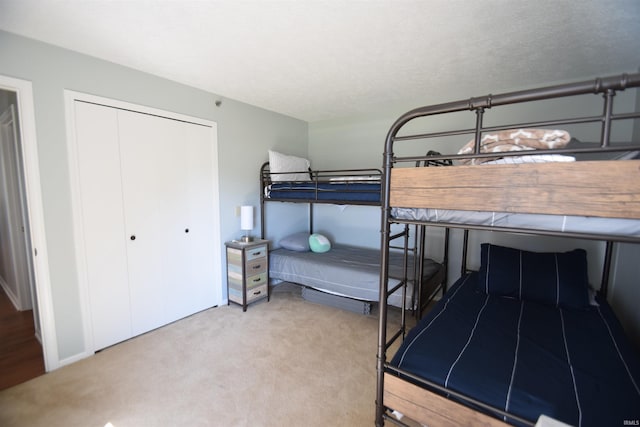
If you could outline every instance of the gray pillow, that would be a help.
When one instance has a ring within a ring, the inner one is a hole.
[[[280,240],[280,246],[286,249],[294,251],[302,252],[306,252],[310,250],[309,242],[309,238],[310,234],[307,232],[299,232],[287,236]]]

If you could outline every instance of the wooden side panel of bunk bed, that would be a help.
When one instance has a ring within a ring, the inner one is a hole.
[[[481,427],[506,427],[508,424],[447,399],[388,373],[384,373],[384,399],[385,405],[422,424],[431,427],[456,427],[460,426]]]
[[[458,210],[551,214],[624,218],[635,219],[640,218],[640,160],[619,161],[585,161],[565,163],[549,163],[460,166],[444,168],[392,168],[390,180],[390,206],[417,208],[425,207]]]

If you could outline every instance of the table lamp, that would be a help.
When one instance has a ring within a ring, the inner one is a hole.
[[[245,231],[245,234],[241,237],[241,241],[246,243],[253,241],[253,237],[250,236],[250,232],[253,228],[254,225],[253,220],[254,220],[253,213],[253,206],[241,206],[241,230]]]

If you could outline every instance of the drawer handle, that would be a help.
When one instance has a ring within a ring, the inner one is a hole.
[[[263,265],[260,264],[252,266],[253,271],[254,270],[257,270],[262,268],[262,266]]]
[[[262,278],[254,278],[252,281],[256,283],[262,280],[260,279]]]
[[[262,291],[257,291],[252,294],[254,295],[260,295]]]
[[[253,252],[252,255],[255,256],[261,255],[263,253],[260,251],[256,251],[258,252]]]

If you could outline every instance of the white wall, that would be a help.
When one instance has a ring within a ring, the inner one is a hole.
[[[235,207],[244,204],[258,205],[258,171],[261,163],[267,160],[267,149],[274,147],[306,156],[308,128],[305,122],[134,70],[5,32],[0,31],[0,74],[30,81],[33,85],[39,160],[52,295],[59,360],[71,358],[83,352],[84,347],[79,296],[72,234],[69,173],[67,162],[64,105],[64,88],[215,121],[218,125],[221,234],[223,241],[238,237],[239,219],[235,215]],[[226,297],[226,276],[223,268],[221,280]],[[219,108],[215,104],[215,100],[223,100]],[[221,242],[221,254],[224,248]]]

